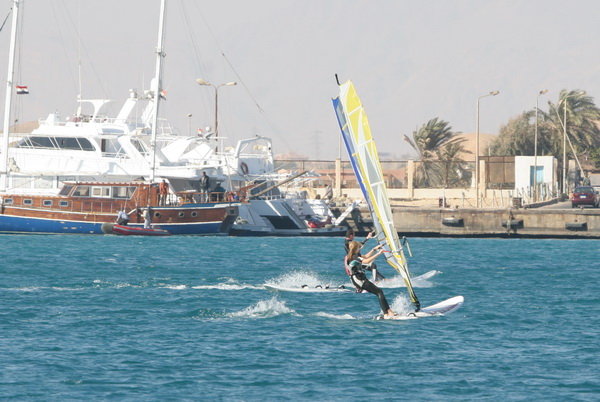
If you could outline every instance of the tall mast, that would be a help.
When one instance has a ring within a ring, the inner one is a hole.
[[[160,92],[162,88],[162,60],[165,55],[163,49],[165,15],[166,0],[161,0],[159,23],[158,42],[156,50],[157,57],[156,58],[156,75],[153,81],[154,88],[152,88],[154,95],[153,113],[152,134],[151,143],[152,157],[150,181],[154,183],[155,177],[156,155],[156,144],[158,120],[159,105],[161,94]]]
[[[12,100],[14,72],[16,45],[18,14],[20,4],[20,0],[14,0],[12,10],[13,16],[12,20],[11,35],[8,66],[4,119],[3,134],[2,163],[0,170],[3,174],[1,180],[1,190],[6,191],[8,184],[8,154],[9,138],[10,114],[12,106]]]

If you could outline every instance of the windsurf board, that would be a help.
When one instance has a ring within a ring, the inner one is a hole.
[[[343,293],[356,292],[353,288],[342,286],[338,287],[334,287],[324,286],[320,285],[312,287],[307,286],[299,287],[287,287],[274,284],[265,284],[264,287],[269,290],[281,291],[292,292],[317,293],[325,292],[332,293],[330,292],[338,293],[342,292]]]
[[[386,318],[381,315],[376,318],[379,320],[404,320],[428,317],[435,316],[439,316],[451,313],[458,309],[463,304],[464,300],[464,296],[456,296],[438,303],[421,309],[417,312],[411,312],[404,314],[398,314],[390,318]]]

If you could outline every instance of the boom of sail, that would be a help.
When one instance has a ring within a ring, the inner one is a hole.
[[[349,158],[361,189],[368,204],[373,218],[377,241],[382,245],[387,262],[400,273],[405,283],[412,301],[418,311],[420,307],[420,303],[414,292],[403,247],[394,226],[393,217],[384,178],[376,148],[364,109],[351,81],[340,85],[340,94],[338,98],[333,99],[334,106],[344,143],[348,152]]]

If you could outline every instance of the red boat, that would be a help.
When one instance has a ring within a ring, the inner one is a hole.
[[[170,236],[171,232],[163,229],[153,228],[148,228],[129,226],[115,224],[112,229],[112,233],[120,235],[130,235],[153,236]]]

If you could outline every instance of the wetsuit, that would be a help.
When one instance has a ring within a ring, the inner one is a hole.
[[[361,257],[358,255],[354,255],[348,265],[350,270],[350,274],[351,280],[354,285],[357,289],[364,290],[374,294],[378,297],[381,308],[384,314],[388,314],[387,313],[390,307],[386,299],[382,290],[374,284],[368,280],[364,272],[362,263],[361,262]]]
[[[374,263],[370,263],[372,264],[364,265],[361,267],[365,270],[370,271],[373,273],[372,280],[374,281],[378,281],[386,278],[377,270],[377,265]],[[346,252],[346,254],[349,253],[349,247],[350,243],[354,240],[347,239],[346,237],[344,245]],[[364,239],[361,243],[361,247],[364,246],[368,239]],[[360,257],[360,253],[357,255]]]

